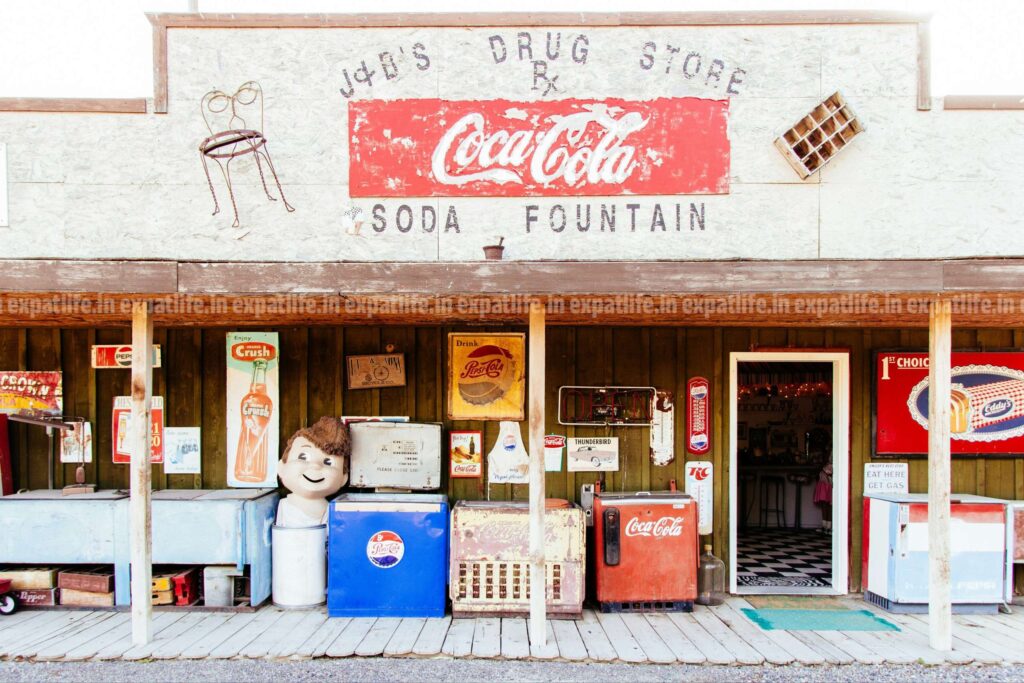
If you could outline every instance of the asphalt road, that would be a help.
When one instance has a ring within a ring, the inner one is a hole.
[[[1024,666],[946,666],[938,667],[885,665],[875,666],[747,666],[743,667],[675,665],[586,664],[476,660],[373,658],[277,662],[258,660],[232,660],[52,663],[0,662],[0,681],[57,681],[64,683],[83,681],[139,682],[144,681],[244,681],[248,683],[333,680],[338,681],[574,681],[621,681],[631,683],[650,681],[752,681],[768,683],[778,681],[830,682],[835,681],[870,681],[874,683],[907,683],[913,681],[1024,681]]]

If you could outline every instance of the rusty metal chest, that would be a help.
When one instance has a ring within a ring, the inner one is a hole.
[[[529,576],[528,505],[524,502],[461,501],[453,508],[451,527],[450,593],[454,617],[485,613],[516,616],[529,614]],[[585,525],[583,509],[566,501],[549,499],[545,514],[545,537],[547,605],[548,616],[571,618],[581,614],[585,590]]]

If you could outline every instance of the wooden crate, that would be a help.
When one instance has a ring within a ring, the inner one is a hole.
[[[170,605],[175,603],[175,594],[173,590],[165,590],[163,591],[153,591],[151,595],[153,605]]]
[[[57,597],[57,589],[32,589],[14,590],[12,593],[22,606],[54,606],[58,604]]]
[[[818,105],[807,115],[774,141],[776,147],[801,178],[805,179],[819,170],[828,163],[860,133],[865,129],[838,90]]]
[[[193,604],[197,602],[199,598],[199,569],[194,567],[179,573],[172,577],[174,586],[175,604],[181,606],[185,606]]]
[[[106,593],[114,590],[114,573],[111,567],[95,566],[97,567],[79,568],[59,571],[58,580],[58,588],[67,589],[97,593]]]
[[[60,605],[97,607],[108,607],[114,605],[114,592],[91,592],[72,589],[60,589]]]
[[[54,568],[8,568],[0,569],[0,578],[12,579],[11,589],[16,590],[43,590],[57,587],[57,578],[58,570]]]
[[[166,573],[154,574],[151,579],[151,590],[154,592],[163,592],[173,590],[173,579],[174,573],[168,572]]]

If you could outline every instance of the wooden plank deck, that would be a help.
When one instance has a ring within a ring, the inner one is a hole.
[[[1011,615],[954,615],[954,651],[942,654],[929,648],[927,618],[919,615],[890,614],[853,598],[839,600],[837,605],[868,610],[899,626],[900,632],[763,631],[740,611],[749,604],[736,596],[718,608],[697,607],[693,613],[634,614],[602,614],[586,609],[581,620],[549,622],[546,647],[530,646],[525,619],[490,617],[471,619],[327,618],[323,610],[284,611],[269,606],[254,613],[164,612],[154,616],[155,642],[135,648],[130,643],[130,615],[121,611],[24,611],[0,620],[0,656],[14,660],[55,661],[230,658],[303,659],[318,657],[380,656],[447,657],[708,664],[868,664],[922,662],[926,664],[1018,663],[1024,660],[1024,610],[1017,607]]]

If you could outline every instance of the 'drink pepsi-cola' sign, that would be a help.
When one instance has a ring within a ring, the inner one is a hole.
[[[727,133],[728,101],[683,97],[632,101],[619,99],[532,101],[454,101],[439,99],[367,100],[349,102],[349,181],[351,197],[579,196],[727,194],[731,151]]]

